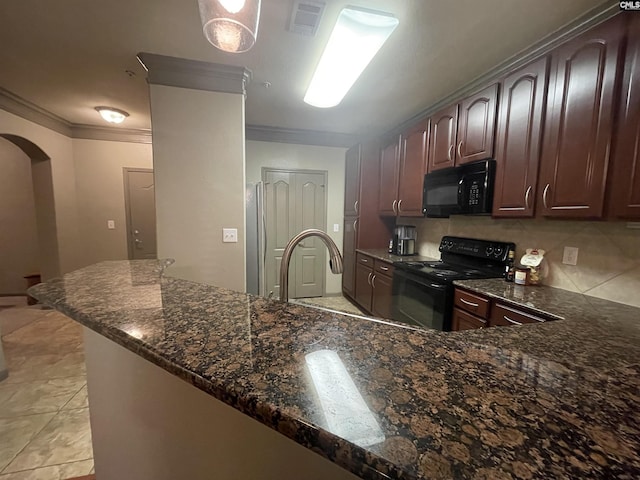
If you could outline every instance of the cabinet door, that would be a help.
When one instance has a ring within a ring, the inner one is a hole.
[[[428,171],[430,172],[439,169],[454,166],[455,158],[455,150],[456,133],[458,118],[458,108],[457,104],[446,108],[433,115],[430,119],[428,157]]]
[[[612,133],[614,89],[623,64],[620,60],[624,30],[624,15],[618,15],[611,20],[590,30],[552,52],[552,74],[549,89],[549,101],[538,192],[539,210],[544,216],[556,217],[600,218],[603,212],[604,196]]]
[[[497,101],[498,85],[495,84],[463,100],[460,105],[457,135],[456,158],[456,165],[462,164],[493,157],[495,134],[495,128],[497,116]]]
[[[392,289],[392,277],[375,273],[372,277],[373,294],[371,311],[376,317],[391,319],[392,317],[392,300],[393,296]]]
[[[381,151],[380,157],[379,182],[379,206],[378,210],[380,215],[389,215],[393,216],[397,215],[399,168],[399,146],[397,140],[384,147]]]
[[[355,268],[357,233],[357,217],[344,217],[343,236],[343,265],[342,284],[343,292],[352,298],[355,294]]]
[[[457,308],[453,308],[452,331],[459,331],[466,330],[483,328],[487,326],[487,321],[479,317],[477,317]]]
[[[536,193],[542,131],[546,98],[549,58],[544,57],[508,75],[502,82],[497,133],[496,152],[497,169],[494,194],[493,217],[531,217],[534,213],[534,204]]]
[[[356,276],[355,295],[355,299],[361,308],[367,312],[371,312],[372,302],[372,289],[371,279],[373,275],[373,270],[371,267],[358,262],[356,265]]]
[[[427,128],[428,124],[426,120],[415,127],[406,132],[402,136],[402,157],[400,169],[397,211],[399,216],[417,216],[422,217],[422,204],[423,178],[426,171],[426,164]]]
[[[640,218],[640,15],[629,16],[631,22],[629,30],[625,69],[620,106],[616,144],[614,151],[613,170],[613,177],[609,187],[612,194],[612,214],[617,217],[636,219]]]
[[[345,158],[345,193],[344,216],[354,216],[358,215],[361,178],[360,170],[361,168],[361,148],[359,144],[347,150]]]

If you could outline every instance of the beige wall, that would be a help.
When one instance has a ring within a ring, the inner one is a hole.
[[[551,286],[640,307],[640,229],[628,228],[625,222],[592,222],[536,220],[499,220],[483,217],[454,216],[449,219],[424,219],[412,223],[418,225],[419,254],[439,259],[438,245],[442,235],[454,235],[515,242],[517,249],[516,259],[520,259],[526,248],[540,248],[546,251],[545,257],[549,262],[550,274],[545,283]],[[579,247],[578,262],[576,266],[562,264],[564,246]],[[411,219],[402,219],[410,224]]]
[[[50,171],[45,174],[52,176],[53,202],[55,209],[55,238],[48,238],[43,249],[58,255],[45,255],[40,260],[41,270],[45,278],[57,275],[76,269],[80,264],[80,257],[78,253],[81,243],[78,233],[76,201],[75,176],[71,139],[65,136],[14,115],[0,109],[0,133],[20,136],[32,142],[45,152],[51,162],[39,162],[41,167]],[[49,214],[46,220],[50,223],[54,221]]]
[[[172,275],[186,279],[202,282],[241,291],[245,291],[245,182],[244,95],[220,93],[154,85],[150,85],[150,92],[153,132],[153,155],[155,180],[158,256],[175,258],[176,262],[171,268]],[[222,243],[222,231],[225,227],[238,229],[238,243]]]
[[[31,159],[19,148],[7,140],[0,138],[0,294],[13,294],[26,292],[26,283],[23,276],[30,273],[39,272],[37,232],[35,207],[31,169]]]
[[[127,243],[123,167],[140,168],[153,168],[152,149],[150,144],[73,139],[73,151],[75,167],[78,208],[79,233],[83,244],[80,261],[83,266],[106,260],[122,260],[128,258]],[[111,230],[107,229],[107,220],[114,220],[116,229]]]
[[[246,172],[247,182],[256,182],[261,181],[262,167],[290,169],[324,170],[328,171],[327,206],[327,222],[325,228],[342,253],[344,197],[345,149],[339,148],[266,142],[248,141],[246,145]],[[334,275],[327,267],[326,272],[326,294],[333,294],[341,292],[341,275]],[[340,232],[333,232],[333,224],[340,224]]]

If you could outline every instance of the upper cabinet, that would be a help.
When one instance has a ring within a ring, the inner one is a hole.
[[[613,128],[614,103],[616,84],[622,71],[622,56],[625,27],[624,15],[618,15],[611,20],[593,28],[551,52],[552,62],[545,130],[538,193],[538,210],[544,217],[600,218],[603,213],[606,179]]]
[[[477,93],[466,98],[458,104],[443,109],[431,116],[429,133],[430,139],[428,154],[428,172],[444,168],[493,157],[493,151],[497,113],[497,101],[498,85],[494,84]]]
[[[493,217],[533,217],[537,187],[537,182],[546,98],[549,58],[544,57],[504,77],[501,83],[500,105],[495,153],[497,164],[493,210]]]
[[[640,15],[629,15],[630,21],[627,46],[624,77],[622,86],[618,120],[617,135],[613,152],[613,169],[611,195],[611,213],[613,217],[635,219],[640,218]]]
[[[360,172],[361,164],[361,147],[359,144],[347,150],[345,158],[345,193],[344,216],[357,216],[360,197],[361,176]]]
[[[397,214],[403,216],[423,216],[422,211],[422,198],[423,178],[426,171],[426,154],[428,130],[428,122],[425,120],[401,135],[401,155],[400,170],[398,186],[398,195]]]
[[[458,105],[456,104],[439,111],[430,117],[430,123],[429,134],[430,140],[428,154],[428,166],[427,168],[429,172],[439,169],[454,166],[455,162],[455,147],[458,116]]]
[[[498,84],[494,84],[472,96],[468,97],[461,102],[459,112],[456,153],[456,165],[489,158],[493,158],[495,129],[497,114],[497,106]]]
[[[380,193],[379,214],[385,216],[422,216],[422,190],[423,178],[426,171],[426,155],[428,131],[428,120],[423,120],[413,127],[407,130],[400,136],[399,141],[395,140],[381,150],[380,161],[380,174],[379,189]]]
[[[399,154],[399,139],[395,139],[383,147],[380,152],[379,185],[378,184],[379,197],[378,210],[380,215],[384,215],[393,216],[397,215],[397,196],[398,188],[400,159]]]

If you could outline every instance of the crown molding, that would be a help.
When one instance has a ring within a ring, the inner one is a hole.
[[[10,113],[59,133],[68,137],[72,137],[72,124],[64,119],[24,99],[1,87],[0,88],[0,108]]]
[[[99,140],[110,141],[116,141],[133,143],[152,144],[152,135],[151,130],[143,129],[113,128],[98,126],[84,125],[74,124],[72,128],[72,138],[77,139]]]
[[[441,109],[453,104],[485,87],[490,83],[499,81],[501,77],[541,57],[562,44],[576,37],[591,28],[611,18],[620,13],[619,2],[607,2],[592,9],[580,17],[566,24],[537,42],[515,54],[483,74],[475,78],[465,85],[434,104],[416,114],[392,130],[384,133],[384,135],[397,135]]]
[[[209,91],[241,94],[246,95],[246,88],[252,77],[252,72],[245,67],[241,67],[154,54],[141,51],[136,57],[148,73],[147,80],[149,84],[163,85]]]
[[[357,143],[360,139],[354,135],[311,130],[291,129],[254,125],[247,125],[245,128],[245,134],[246,140],[308,145],[347,148]]]
[[[20,97],[5,89],[0,86],[0,108],[15,115],[71,138],[78,139],[117,141],[133,143],[151,143],[151,130],[141,129],[113,128],[108,127],[74,124]]]

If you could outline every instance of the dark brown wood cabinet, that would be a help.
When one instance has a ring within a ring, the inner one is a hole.
[[[373,287],[372,282],[374,258],[358,253],[356,256],[356,269],[355,301],[359,304],[361,308],[367,312],[371,312]]]
[[[398,186],[398,201],[396,210],[399,216],[417,216],[422,217],[422,201],[423,179],[426,169],[426,154],[428,130],[428,121],[424,120],[412,128],[403,133],[401,137],[401,157]]]
[[[612,165],[612,180],[610,189],[610,208],[611,216],[619,218],[634,219],[640,218],[640,15],[629,15],[628,44],[626,50],[625,68],[621,91],[621,95]]]
[[[399,178],[400,157],[399,154],[399,138],[388,143],[381,149],[380,154],[379,185],[378,184],[379,196],[378,211],[380,215],[394,216],[397,215],[397,206],[398,202],[397,198]]]
[[[360,172],[361,164],[361,145],[359,144],[347,150],[345,158],[345,189],[344,216],[357,216],[360,197],[361,176]]]
[[[450,106],[441,110],[430,117],[428,160],[427,171],[431,171],[493,157],[494,150],[495,128],[497,117],[497,104],[498,84],[494,84],[464,99],[458,104]]]
[[[460,103],[457,133],[456,160],[454,164],[458,165],[488,158],[493,158],[496,120],[497,116],[497,106],[498,84],[494,84],[473,95],[466,98]]]
[[[497,164],[494,195],[493,217],[532,217],[534,214],[543,126],[548,78],[549,58],[545,56],[506,76],[501,83],[500,105],[496,140],[495,157]]]
[[[388,246],[390,235],[390,228],[378,214],[379,147],[378,141],[369,141],[354,147],[348,150],[345,159],[345,214],[343,228],[343,247],[344,267],[342,277],[343,294],[353,299],[355,295],[356,263],[356,248],[384,248]]]
[[[552,51],[551,56],[552,60],[547,112],[538,190],[538,210],[541,215],[549,217],[600,218],[603,214],[606,181],[613,127],[614,102],[617,83],[622,72],[622,53],[624,45],[624,15],[618,15],[612,19],[591,29]]]
[[[429,135],[428,160],[427,172],[429,172],[444,168],[455,166],[455,149],[456,135],[458,120],[458,106],[457,104],[441,110],[430,117]]]
[[[374,265],[374,273],[371,280],[373,289],[372,294],[372,306],[371,311],[373,315],[377,317],[391,319],[392,317],[393,295],[393,265],[383,262],[379,260],[375,260]]]
[[[554,319],[544,314],[509,304],[499,299],[491,299],[481,294],[465,290],[457,287],[454,293],[454,303],[452,323],[452,331],[456,331],[489,327],[521,325],[532,323],[542,323]]]

